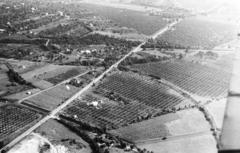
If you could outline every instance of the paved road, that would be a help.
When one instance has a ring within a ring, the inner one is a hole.
[[[139,51],[142,45],[143,45],[147,42],[144,42],[142,43],[127,54],[121,59],[113,65],[107,70],[104,72],[89,84],[86,86],[81,90],[73,96],[66,101],[61,105],[54,110],[48,115],[42,119],[37,123],[19,136],[10,143],[3,148],[3,149],[8,148],[10,148],[21,140],[28,135],[33,131],[44,123],[51,118],[68,105],[72,102],[77,98],[91,87],[92,87],[93,84],[99,81],[99,80],[103,78],[103,76],[113,70],[113,68],[115,68],[124,60],[132,53]],[[154,39],[156,39],[158,35],[160,35],[167,31],[169,28],[169,26],[172,26],[176,24],[178,22],[175,22],[171,24],[162,29],[155,33],[152,37]],[[2,150],[1,148],[0,152]],[[48,88],[47,90],[49,90]]]

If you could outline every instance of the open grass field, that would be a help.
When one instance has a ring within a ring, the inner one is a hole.
[[[210,131],[211,127],[209,123],[205,118],[203,113],[197,109],[187,109],[189,110],[184,110],[176,112],[176,113],[179,117],[179,119],[165,124],[168,129],[170,134],[174,136],[188,134],[201,132]]]
[[[26,85],[15,84],[15,86],[10,86],[11,83],[8,78],[3,78],[5,79],[0,79],[0,90],[1,94],[0,94],[1,96],[5,96],[18,93],[18,92],[22,92],[27,90],[31,90],[34,88]]]
[[[34,96],[22,102],[25,103],[39,107],[49,111],[52,110],[58,106],[73,95],[78,91],[78,88],[73,86],[69,85],[70,89],[68,90],[65,85],[60,85],[42,93]]]
[[[42,79],[40,80],[44,79],[51,78],[62,73],[64,73],[69,70],[70,70],[78,67],[72,66],[64,66],[49,64],[50,65],[45,65],[45,66],[28,72],[23,74],[22,73],[22,77],[26,80],[29,80],[34,78],[37,79]]]
[[[229,54],[214,62],[210,65],[206,64],[203,65],[198,63],[193,62],[184,60],[178,60],[163,62],[158,62],[146,64],[137,64],[132,67],[147,73],[161,78],[168,81],[173,84],[178,86],[183,89],[193,94],[205,97],[222,97],[226,96],[231,76],[232,62],[232,58],[233,54]]]
[[[164,137],[172,135],[166,125],[166,123],[179,121],[178,120],[182,118],[180,117],[176,114],[172,114],[174,113],[170,114],[169,114],[158,117],[144,121],[143,121],[139,123],[132,124],[128,126],[120,128],[116,130],[112,130],[108,132],[115,135],[117,135],[122,138],[133,141],[133,142],[142,141],[146,141],[149,139],[159,138]]]
[[[97,5],[91,4],[82,3],[81,6],[83,8],[87,9],[87,10],[95,12],[96,14],[104,16],[114,21],[123,25],[124,26],[133,28],[141,32],[146,35],[151,35],[153,34],[160,29],[165,27],[167,25],[167,21],[163,20],[159,17],[154,16],[150,16],[143,12],[130,10],[126,9],[115,8],[104,6]]]
[[[62,145],[68,148],[71,153],[91,153],[91,150],[88,144],[79,136],[57,121],[52,119],[50,119],[34,131],[37,133],[39,133],[50,140],[54,145]],[[67,139],[71,140],[75,139],[78,144],[78,145],[71,145],[67,142],[69,141],[61,141],[65,139],[65,140]],[[76,147],[78,146],[78,148]]]
[[[105,81],[98,86],[101,88],[116,93],[133,100],[136,100],[145,105],[155,108],[163,109],[167,109],[171,108],[184,101],[185,98],[181,95],[179,94],[175,91],[161,83],[157,81],[153,81],[148,78],[149,77],[144,77],[134,73],[130,72],[117,72],[117,73],[110,75],[112,76],[107,77]]]
[[[0,58],[0,62],[2,63],[6,62],[10,63],[14,70],[20,74],[23,74],[28,72],[42,67],[45,66],[45,63],[38,63],[25,60],[21,60],[7,59]]]
[[[208,104],[206,106],[213,116],[215,120],[216,124],[218,128],[222,128],[224,116],[227,102],[227,100],[225,97],[224,99],[216,100],[215,100]]]
[[[29,96],[31,96],[26,93],[30,91],[33,95],[34,94],[40,92],[41,90],[37,88],[33,88],[35,89],[32,89],[20,92],[6,96],[2,97],[5,99],[16,100],[20,100]]]
[[[211,134],[204,134],[202,135],[192,136],[180,138],[178,138],[174,140],[168,140],[150,143],[136,145],[142,149],[146,148],[146,149],[154,152],[155,153],[217,153],[216,142],[214,138]]]
[[[214,48],[214,47],[219,45],[230,41],[236,38],[238,26],[235,24],[222,23],[193,18],[189,18],[191,19],[187,19],[183,20],[175,26],[174,27],[175,30],[170,30],[165,33],[159,37],[158,37],[157,41],[159,42],[166,43],[178,46],[181,46],[195,48]]]
[[[81,67],[72,66],[68,66],[62,65],[64,66],[50,64],[49,65],[45,65],[45,66],[38,69],[33,70],[26,73],[22,74],[22,77],[26,80],[30,82],[36,87],[40,89],[46,89],[53,86],[54,85],[69,78],[77,75],[80,74],[85,71],[85,68]]]
[[[55,85],[51,83],[44,80],[30,80],[32,81],[28,81],[30,82],[36,87],[42,90],[47,89]]]

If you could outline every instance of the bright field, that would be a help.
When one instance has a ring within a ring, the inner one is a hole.
[[[165,125],[165,123],[173,122],[179,120],[179,116],[176,114],[168,114],[166,115],[165,115],[151,119],[138,123],[132,124],[128,126],[114,130],[110,131],[109,133],[116,135],[117,135],[122,138],[133,141],[133,142],[142,141],[146,141],[149,139],[159,138],[169,136],[171,135],[168,128]]]
[[[142,144],[137,145],[138,147],[142,149],[146,148],[146,149],[154,152],[155,153],[217,153],[216,143],[214,137],[210,134],[201,134],[203,135],[191,136],[181,138],[177,138],[174,140],[167,140],[159,142],[154,143]]]
[[[210,125],[208,121],[205,118],[203,113],[197,109],[187,109],[189,110],[178,111],[176,114],[178,115],[180,119],[179,120],[175,120],[171,122],[166,124],[167,128],[169,129],[169,133],[172,135],[176,136],[177,135],[182,135],[201,132],[210,131],[211,126]]]
[[[217,126],[218,128],[222,128],[224,117],[226,107],[227,101],[227,100],[225,97],[224,99],[216,100],[212,101],[211,103],[207,104],[207,107],[211,114],[211,116],[212,114],[214,118]]]
[[[183,20],[175,26],[173,31],[168,31],[158,38],[159,43],[160,42],[166,42],[170,44],[178,45],[186,47],[190,46],[196,48],[196,47],[213,48],[213,47],[232,40],[237,37],[237,26],[232,24],[221,23],[217,22],[213,22],[199,19],[191,18],[193,19],[185,19]]]

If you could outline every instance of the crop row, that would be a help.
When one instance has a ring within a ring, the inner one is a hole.
[[[88,106],[86,102],[79,101],[75,101],[73,106],[72,106],[66,110],[65,110],[64,114],[70,117],[75,118],[75,120],[80,121],[86,122],[97,127],[101,128],[105,127],[108,129],[116,128],[122,125],[129,123],[134,120],[139,116],[143,115],[144,113],[144,109],[145,111],[148,107],[139,103],[135,102],[131,103],[127,105],[118,105],[106,104],[106,103],[101,105],[101,109],[97,109],[93,107],[89,106]]]
[[[198,19],[186,19],[181,21],[181,22],[177,24],[173,31],[168,31],[161,36],[157,39],[158,44],[166,45],[170,47],[177,46],[184,46],[186,49],[189,45],[189,47],[194,48],[213,48],[213,47],[230,41],[236,38],[237,30],[237,26],[229,24],[226,24],[215,22],[206,21]]]
[[[0,140],[19,130],[35,120],[39,117],[36,112],[31,111],[27,109],[13,106],[7,106],[3,108],[0,108]]]
[[[129,73],[121,72],[120,73],[116,73],[107,78],[108,79],[99,86],[99,87],[113,92],[123,96],[124,97],[134,100],[136,100],[145,105],[147,105],[154,108],[167,109],[171,108],[182,102],[184,99],[183,97],[179,95],[179,96],[172,95],[167,92],[171,89],[170,88],[165,86],[161,83],[152,81],[133,73]]]
[[[133,67],[152,75],[162,78],[180,87],[185,90],[197,95],[204,96],[216,97],[225,95],[227,92],[231,75],[231,73],[228,73],[218,68],[211,67],[207,65],[203,65],[182,60],[175,60],[177,61],[164,62],[160,62],[145,64],[134,65]]]

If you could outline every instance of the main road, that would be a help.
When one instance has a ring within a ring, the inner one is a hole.
[[[77,98],[91,87],[92,87],[92,85],[102,79],[105,74],[107,74],[115,68],[124,60],[131,54],[140,50],[142,45],[143,45],[147,42],[144,42],[142,43],[127,54],[120,59],[119,61],[114,64],[108,69],[95,79],[81,90],[77,93],[67,100],[61,105],[54,110],[48,115],[43,118],[33,126],[19,136],[0,150],[1,152],[3,149],[7,149],[10,148],[21,140],[32,132],[44,123],[55,115],[72,102]],[[174,22],[169,25],[168,25],[151,36],[150,37],[150,38],[155,39],[160,35],[167,31],[168,29],[179,22],[180,20],[178,22]]]

